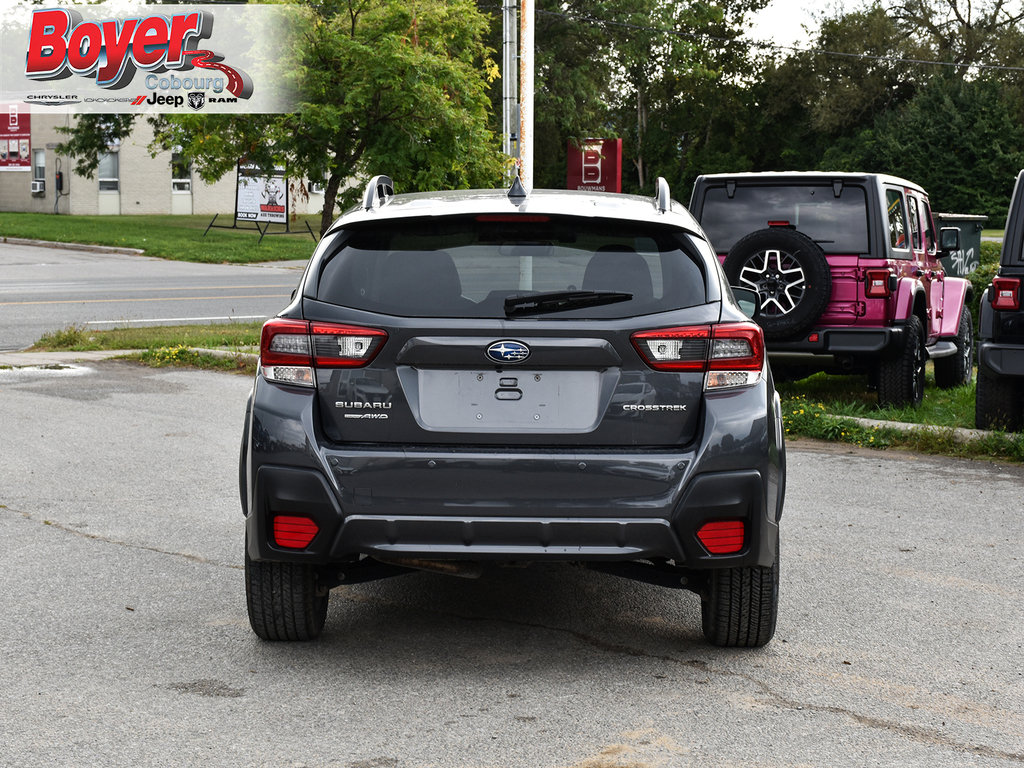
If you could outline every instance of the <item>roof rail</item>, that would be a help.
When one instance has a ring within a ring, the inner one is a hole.
[[[670,209],[671,201],[671,195],[669,186],[667,180],[663,177],[658,177],[656,184],[656,189],[655,204],[659,212],[664,213]]]
[[[363,207],[367,210],[371,210],[376,207],[382,207],[390,202],[394,195],[394,185],[392,179],[385,175],[377,175],[370,180],[365,189]]]

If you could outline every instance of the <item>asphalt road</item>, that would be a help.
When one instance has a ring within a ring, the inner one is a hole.
[[[304,262],[291,262],[288,267],[197,264],[137,256],[0,243],[0,350],[22,349],[37,341],[42,334],[78,324],[103,330],[120,325],[180,324],[264,319],[274,315],[286,305],[299,280]]]
[[[788,503],[783,528],[781,615],[776,639],[764,650],[724,651],[702,642],[697,597],[564,566],[494,570],[474,582],[424,573],[334,590],[324,637],[308,645],[259,642],[247,626],[242,575],[242,525],[236,497],[236,453],[248,380],[229,374],[149,369],[113,361],[59,370],[0,370],[0,535],[4,541],[0,606],[0,766],[256,766],[590,768],[709,766],[1012,766],[1024,763],[1024,578],[1020,541],[1024,471],[1017,467],[790,444]]]

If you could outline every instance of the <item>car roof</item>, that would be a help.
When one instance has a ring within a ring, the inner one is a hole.
[[[659,210],[656,198],[625,194],[581,191],[540,189],[532,191],[523,198],[512,198],[506,190],[487,190],[475,189],[411,193],[394,195],[381,205],[367,208],[364,204],[349,210],[331,225],[329,233],[352,224],[422,217],[493,214],[552,215],[610,219],[673,226],[705,239],[702,230],[685,207],[672,199],[667,211]]]
[[[833,181],[868,182],[894,185],[909,188],[925,194],[922,187],[906,179],[892,175],[850,172],[808,171],[766,171],[760,172],[726,173],[708,174],[700,176],[698,181],[735,181],[739,182],[758,181],[766,181],[773,184],[791,181],[804,183],[814,181],[829,183]]]

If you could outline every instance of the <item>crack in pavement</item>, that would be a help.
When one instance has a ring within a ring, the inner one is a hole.
[[[1024,764],[1024,753],[1007,752],[990,746],[963,743],[950,738],[935,729],[887,720],[883,718],[862,714],[850,709],[834,705],[811,704],[790,699],[775,691],[764,681],[744,672],[716,668],[700,659],[681,659],[667,655],[651,653],[643,649],[607,641],[570,628],[550,626],[538,623],[483,616],[448,613],[452,617],[472,621],[490,621],[551,631],[566,634],[601,651],[666,662],[700,670],[710,675],[717,675],[743,679],[760,689],[769,699],[768,703],[781,708],[844,716],[863,726],[893,732],[922,744],[943,747],[959,752],[1020,763]]]
[[[475,615],[446,611],[427,610],[428,612],[466,621],[481,622],[493,622],[565,634],[585,644],[604,652],[664,662],[702,671],[706,674],[742,679],[758,688],[768,699],[767,703],[780,708],[844,716],[861,726],[892,732],[922,744],[947,748],[959,752],[1024,764],[1024,753],[1009,752],[985,745],[968,744],[949,738],[937,730],[921,726],[897,722],[874,716],[862,714],[846,707],[801,702],[790,699],[777,692],[764,681],[748,673],[715,667],[700,659],[680,659],[669,655],[652,653],[644,649],[605,640],[574,629],[499,617]],[[78,530],[50,520],[42,520],[42,524],[81,538],[184,559],[191,562],[239,570],[242,566],[211,559],[188,553],[171,551],[152,546],[132,543]],[[31,514],[0,505],[0,511],[18,515],[25,519],[41,522]],[[409,607],[399,602],[377,598],[369,598],[373,602]]]
[[[191,562],[237,570],[243,570],[244,566],[203,557],[185,552],[171,551],[148,545],[134,543],[116,539],[103,535],[82,531],[61,523],[46,519],[41,520],[30,513],[13,509],[5,505],[0,505],[0,511],[16,514],[27,520],[38,522],[45,526],[82,538],[132,549],[181,558]]]

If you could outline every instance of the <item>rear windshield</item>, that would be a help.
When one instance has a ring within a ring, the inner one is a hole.
[[[350,230],[339,250],[329,257],[320,277],[317,299],[329,303],[386,314],[426,317],[464,317],[505,318],[505,298],[561,291],[614,291],[632,294],[627,301],[536,315],[556,319],[629,317],[706,303],[705,281],[700,259],[685,234],[673,229],[590,219],[535,217],[521,221],[495,221],[493,217],[454,217],[441,219],[420,219],[361,226]]]
[[[792,226],[818,243],[826,253],[867,253],[869,249],[867,209],[865,191],[861,186],[843,185],[837,198],[831,184],[815,185],[767,186],[736,186],[730,199],[724,186],[711,187],[706,190],[700,223],[718,253],[728,252],[739,238],[754,231],[784,223]]]

